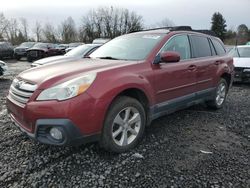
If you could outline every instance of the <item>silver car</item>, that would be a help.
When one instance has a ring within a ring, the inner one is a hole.
[[[2,76],[9,75],[8,68],[7,64],[5,62],[1,61],[0,62],[0,76]]]

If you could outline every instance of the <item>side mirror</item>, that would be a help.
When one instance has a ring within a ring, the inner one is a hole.
[[[172,51],[165,51],[167,52],[162,52],[159,54],[158,55],[160,56],[156,57],[156,58],[154,62],[154,64],[165,63],[172,63],[179,62],[180,60],[180,54],[178,52]]]

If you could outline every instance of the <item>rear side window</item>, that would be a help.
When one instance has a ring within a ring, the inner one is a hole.
[[[190,47],[189,40],[187,35],[179,35],[172,38],[168,41],[167,42],[164,47],[163,47],[161,51],[174,51],[179,53],[180,55],[180,59],[182,60],[186,59],[190,59],[191,58],[190,51]]]
[[[202,36],[198,36],[192,35],[190,36],[192,45],[193,53],[193,57],[196,58],[211,56],[212,55],[209,43],[208,38]]]
[[[210,48],[211,48],[212,56],[216,56],[217,55],[214,47],[211,41],[212,40],[209,40]]]
[[[218,40],[214,39],[212,39],[212,42],[214,46],[217,53],[217,55],[224,55],[226,52],[223,46]]]

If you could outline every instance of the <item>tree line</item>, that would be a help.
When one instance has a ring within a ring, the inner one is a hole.
[[[19,44],[25,41],[39,41],[57,43],[67,43],[80,41],[83,42],[92,42],[96,38],[113,38],[120,35],[127,33],[138,31],[143,29],[143,21],[141,16],[134,12],[127,9],[122,8],[106,7],[100,7],[100,8],[91,10],[84,16],[82,18],[79,26],[76,25],[72,17],[69,17],[56,26],[48,22],[43,24],[37,21],[31,29],[27,19],[23,18],[18,19],[14,18],[8,19],[5,17],[3,13],[0,13],[0,41],[7,40],[13,44]]]
[[[225,44],[231,45],[235,45],[246,44],[246,42],[250,41],[250,29],[244,24],[240,24],[235,31],[233,28],[231,28],[227,30],[226,27],[227,27],[226,20],[221,13],[217,12],[215,12],[212,17],[211,22],[211,29],[220,39],[224,41]]]
[[[41,23],[38,21],[31,27],[29,22],[24,18],[15,19],[15,18],[7,19],[2,12],[0,15],[0,41],[6,40],[15,45],[27,41],[32,41],[58,43],[83,42],[87,43],[91,42],[96,38],[114,38],[123,34],[139,31],[145,28],[151,28],[149,27],[145,27],[143,23],[143,17],[134,12],[124,8],[106,7],[102,7],[91,10],[81,18],[79,26],[76,24],[72,17],[67,18],[57,25],[54,25],[49,22]],[[226,19],[219,12],[215,12],[212,16],[211,23],[211,30],[227,44],[243,44],[250,40],[250,31],[245,24],[240,24],[235,31],[233,28],[227,29]],[[151,26],[152,27],[166,27],[176,25],[172,21],[166,18],[161,21]]]

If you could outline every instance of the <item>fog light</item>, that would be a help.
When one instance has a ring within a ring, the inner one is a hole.
[[[61,140],[63,137],[62,131],[59,129],[54,127],[50,129],[50,133],[51,137],[57,140]]]

